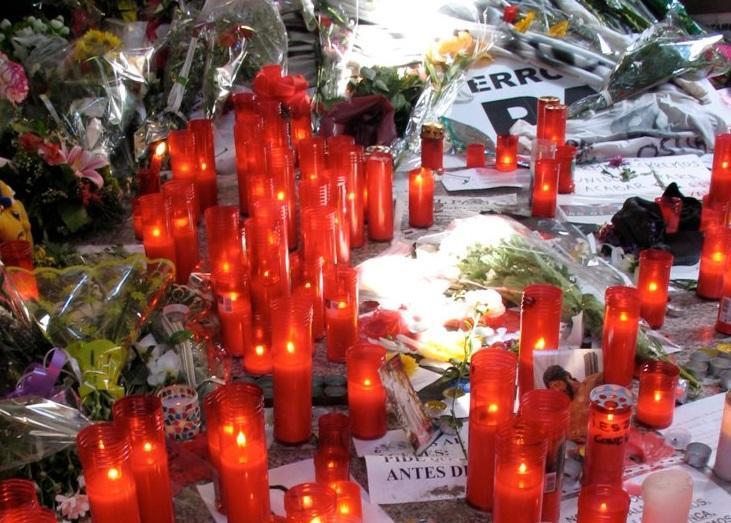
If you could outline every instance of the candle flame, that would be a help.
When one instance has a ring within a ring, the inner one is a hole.
[[[519,466],[518,470],[519,474],[526,474],[527,472],[527,466],[525,463],[521,463]]]
[[[180,218],[176,218],[175,220],[175,224],[176,228],[181,229],[187,227],[189,223],[188,219],[186,217],[182,217]]]
[[[303,508],[308,509],[312,507],[313,503],[312,497],[308,495],[306,495],[302,497],[302,504]]]
[[[724,253],[716,251],[718,252],[714,252],[712,256],[712,260],[717,263],[719,263],[723,261],[723,254]]]
[[[368,378],[366,378],[363,383],[364,386],[371,386],[372,383],[370,379]]]
[[[156,227],[152,229],[151,233],[153,237],[160,237],[161,235],[161,229]]]
[[[285,198],[285,192],[283,191],[279,191],[276,196],[279,201],[283,201]]]
[[[205,171],[207,168],[207,166],[206,162],[201,162],[200,167],[202,168],[200,169]]]
[[[121,476],[120,471],[116,468],[112,468],[108,470],[107,475],[110,480],[117,480]]]
[[[291,355],[292,354],[295,352],[295,346],[293,342],[289,341],[286,345],[287,353],[288,351]]]
[[[222,268],[223,272],[229,272],[230,270],[230,265],[228,262],[224,262],[222,265]]]
[[[327,468],[332,470],[333,469],[336,467],[336,463],[331,461],[327,463]]]
[[[234,431],[234,429],[232,425],[225,425],[223,428],[224,432],[229,435],[232,435]]]
[[[347,307],[347,303],[344,301],[340,301],[338,304],[338,309],[345,309]]]
[[[312,287],[311,283],[309,282],[305,282],[304,287],[308,289]]]
[[[550,185],[548,184],[543,184],[542,189],[545,193],[546,192],[550,191]]]
[[[606,512],[607,510],[607,506],[606,502],[602,502],[600,505],[599,510],[603,512]]]
[[[264,347],[261,345],[257,345],[255,348],[255,352],[257,356],[263,356],[264,352]]]
[[[313,518],[312,518],[309,523],[322,523],[322,521],[320,517],[318,516]]]
[[[339,505],[338,510],[340,514],[348,515],[351,511],[349,505],[345,503],[343,503]]]
[[[607,421],[612,422],[614,417],[613,414],[608,414],[607,417]]]
[[[648,290],[651,292],[655,292],[658,290],[658,286],[656,282],[650,282],[648,286]]]
[[[512,162],[511,158],[508,156],[504,156],[502,162],[506,165],[510,165]]]
[[[163,141],[159,143],[158,144],[155,149],[155,153],[154,154],[158,157],[160,157],[164,155],[166,151],[166,142]]]
[[[656,402],[660,402],[662,398],[662,395],[660,391],[655,391],[654,396],[655,403]]]
[[[497,411],[498,413],[498,405],[496,404],[490,404],[488,408],[488,413],[495,414]]]
[[[729,164],[729,162],[728,161],[724,161],[721,163],[721,167],[724,169],[728,168]]]
[[[624,321],[622,322],[628,321],[628,316],[626,312],[621,312],[620,317],[620,321]]]
[[[545,349],[546,343],[544,338],[542,337],[536,341],[534,348],[537,350],[541,350]]]
[[[150,442],[145,442],[143,446],[143,450],[146,452],[151,452],[152,448],[152,446]]]
[[[421,174],[417,174],[415,178],[415,183],[420,184],[422,183],[423,179]]]
[[[348,194],[348,200],[353,201],[355,200],[355,193],[352,193],[352,192]]]
[[[239,432],[236,438],[236,442],[238,446],[238,447],[242,448],[246,446],[246,438],[243,432]]]
[[[105,445],[104,445],[103,441],[99,441],[98,447],[100,450],[104,450],[105,449]]]

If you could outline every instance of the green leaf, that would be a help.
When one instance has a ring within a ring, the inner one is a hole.
[[[90,223],[90,219],[86,210],[83,206],[67,202],[65,202],[58,205],[58,212],[62,220],[71,233],[74,233],[89,223]]]
[[[381,79],[380,78],[376,80],[375,79],[374,86],[375,88],[383,92],[384,93],[388,93],[389,91],[388,85]]]
[[[183,329],[172,334],[169,338],[168,343],[169,345],[173,346],[193,338],[193,331]]]
[[[372,69],[367,67],[363,67],[360,71],[360,75],[364,78],[370,80],[374,80],[376,76],[376,72]]]

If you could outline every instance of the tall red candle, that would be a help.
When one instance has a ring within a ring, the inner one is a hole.
[[[249,196],[248,197],[249,183],[248,176],[255,174],[253,167],[257,163],[255,158],[257,150],[263,153],[263,145],[256,141],[261,137],[261,132],[263,125],[263,120],[258,114],[252,113],[246,113],[240,117],[237,112],[236,121],[234,125],[234,140],[236,163],[236,170],[238,186],[239,204],[240,209],[243,214],[248,214]],[[260,176],[266,173],[260,172]]]
[[[640,307],[639,292],[636,288],[621,286],[608,287],[605,293],[605,308],[602,343],[604,382],[629,387],[632,381],[636,351],[637,338],[639,326]]]
[[[699,230],[704,233],[708,228],[717,227],[727,227],[728,204],[714,204],[711,200],[710,195],[706,194],[702,198],[701,221]]]
[[[329,207],[311,207],[302,210],[301,218],[302,222],[303,244],[304,259],[306,263],[319,257],[323,258],[326,264],[337,264],[336,224],[336,213],[334,209]]]
[[[329,169],[339,171],[343,169],[347,153],[351,148],[355,146],[355,141],[353,136],[345,135],[335,135],[326,139],[327,153],[327,164]]]
[[[278,251],[274,252],[275,246],[269,231],[264,232],[268,239],[268,251],[265,255],[274,257],[279,263],[279,273],[282,283],[283,292],[288,294],[291,286],[289,260],[289,241],[287,229],[288,215],[288,206],[283,202],[276,199],[262,199],[253,204],[254,223],[261,223],[265,229],[276,229],[278,240]],[[258,252],[255,254],[260,257],[263,253]],[[253,231],[260,231],[260,229],[255,227]]]
[[[604,485],[591,485],[581,489],[578,502],[578,523],[626,523],[630,504],[630,498],[626,491],[619,487]]]
[[[364,343],[358,343],[351,346],[347,351],[346,363],[348,379],[348,403],[351,421],[351,429],[353,436],[362,439],[377,439],[386,434],[386,392],[379,375],[378,370],[385,362],[386,350],[379,345]]]
[[[161,401],[157,396],[131,395],[115,401],[112,410],[115,425],[126,435],[130,446],[130,463],[135,482],[141,519],[142,523],[173,523],[175,519],[172,504],[172,494],[168,466],[168,458],[165,441],[165,432]]]
[[[438,123],[430,122],[422,124],[421,133],[421,165],[438,173],[443,171],[443,142],[445,133],[444,126]]]
[[[79,457],[83,470],[87,493],[94,523],[117,523],[121,521],[133,523],[141,523],[138,500],[130,460],[130,448],[126,435],[111,423],[105,422],[90,425],[81,430],[76,438]]]
[[[318,417],[318,448],[314,458],[316,482],[328,484],[335,481],[349,480],[350,476],[350,420],[348,416],[338,413],[328,413]]]
[[[176,266],[176,274],[177,282],[181,284],[187,284],[191,272],[195,271],[200,260],[200,254],[198,242],[198,233],[195,221],[194,205],[195,187],[194,183],[177,180],[172,180],[163,185],[163,195],[165,199],[165,208],[172,230],[172,234],[175,246]]]
[[[470,416],[467,460],[468,459],[466,494],[466,501],[474,507],[484,511],[492,510],[494,487],[495,451],[495,437],[497,428],[512,418],[516,387],[517,358],[513,353],[500,349],[484,349],[473,354],[470,365]]]
[[[434,221],[434,178],[431,170],[422,166],[409,172],[409,225],[416,228],[428,228],[432,226]]]
[[[536,127],[536,139],[548,139],[546,128],[546,108],[550,105],[555,105],[560,104],[560,99],[553,96],[544,96],[538,98],[537,104]]]
[[[656,249],[647,249],[640,252],[639,260],[639,272],[637,286],[639,290],[641,306],[641,317],[647,321],[651,328],[657,329],[663,326],[668,298],[668,289],[671,269],[673,261],[673,255],[669,252]]]
[[[299,164],[302,176],[302,180],[308,178],[322,174],[326,167],[326,157],[325,153],[326,143],[323,137],[317,136],[314,136],[301,140],[298,144]]]
[[[195,146],[198,163],[198,169],[195,179],[196,186],[202,210],[217,204],[217,192],[216,175],[215,152],[212,120],[203,118],[190,120],[188,126],[194,136]]]
[[[154,143],[150,145],[151,155],[149,167],[150,172],[158,177],[158,184],[159,182],[159,175],[165,155],[167,151],[167,146],[165,140],[161,140]]]
[[[313,339],[320,339],[324,337],[326,332],[325,327],[324,286],[324,258],[320,257],[303,262],[303,280],[302,284],[306,291],[311,297],[313,305]]]
[[[556,152],[556,158],[558,166],[558,194],[568,194],[573,193],[575,188],[573,176],[574,164],[574,159],[576,155],[576,147],[566,144],[562,145],[558,145]]]
[[[704,233],[703,248],[702,246],[698,283],[696,291],[699,296],[710,299],[718,299],[722,296],[724,272],[726,266],[731,235],[729,229],[725,227],[709,227]]]
[[[534,284],[526,287],[523,292],[521,306],[521,324],[519,354],[519,387],[521,396],[534,388],[533,363],[533,351],[538,350],[557,350],[559,343],[560,325],[562,305],[562,292],[560,288],[546,284]]]
[[[40,506],[37,496],[35,482],[23,479],[12,478],[0,481],[0,517],[15,509],[26,508],[36,509]]]
[[[221,328],[222,341],[227,353],[232,356],[243,357],[250,352],[253,343],[252,336],[252,309],[250,301],[246,293],[235,290],[227,290],[219,283],[216,289],[216,306]]]
[[[244,361],[244,368],[247,373],[258,375],[268,374],[272,372],[271,338],[270,323],[267,315],[261,314],[254,314],[252,328],[252,341],[249,352],[245,354]]]
[[[331,482],[329,486],[336,493],[336,512],[339,516],[351,518],[346,521],[362,521],[363,516],[362,512],[361,489],[359,485],[353,481],[346,480]]]
[[[728,205],[731,199],[731,133],[724,133],[716,136],[713,159],[713,164],[711,174],[711,180],[709,192],[709,198],[712,204],[717,205]]]
[[[393,171],[392,156],[387,153],[373,153],[366,161],[366,178],[368,198],[367,209],[368,231],[368,238],[375,241],[391,241],[393,237],[393,185],[392,177]]]
[[[336,514],[336,493],[328,487],[317,483],[303,483],[294,486],[285,493],[284,500],[284,506],[287,516],[287,523],[315,523],[324,521],[327,516]]]
[[[363,155],[363,149],[359,146],[354,146],[348,151],[345,161],[345,166],[348,178],[348,214],[350,222],[350,242],[351,248],[356,248],[360,247],[365,243],[364,208],[364,201],[363,197],[365,176],[362,159]]]
[[[517,169],[517,153],[518,137],[515,135],[506,134],[506,135],[497,135],[496,152],[496,170],[503,172],[509,172]]]
[[[541,521],[541,517],[547,446],[546,440],[531,427],[518,421],[513,421],[505,424],[497,430],[496,440],[495,487],[492,519],[493,523],[535,523]]]
[[[679,368],[675,365],[659,360],[644,363],[640,369],[639,390],[637,402],[637,420],[645,425],[655,429],[663,429],[669,427],[672,423],[675,406],[676,390],[679,373]]]
[[[265,173],[251,173],[246,176],[246,183],[247,209],[250,211],[258,200],[274,198],[274,187],[272,179]]]
[[[231,282],[231,287],[241,290],[240,281],[244,257],[239,216],[239,209],[235,206],[215,206],[206,209],[204,217],[206,226],[211,273],[214,281]]]
[[[550,218],[555,217],[558,191],[558,164],[555,159],[545,158],[536,160],[535,164],[531,204],[531,215],[535,217]]]
[[[275,198],[286,203],[287,207],[287,231],[289,248],[294,249],[297,245],[297,232],[295,214],[296,205],[295,194],[295,185],[294,162],[291,151],[287,146],[276,146],[269,144],[267,147],[267,167],[273,182]]]
[[[316,207],[326,207],[330,205],[331,199],[331,186],[329,178],[323,175],[313,175],[301,180],[299,185],[300,203],[301,210]],[[327,173],[324,169],[322,173]]]
[[[582,484],[586,486],[593,485],[604,485],[621,486],[624,470],[625,452],[630,430],[630,420],[632,412],[632,395],[629,390],[618,385],[603,385],[593,389],[590,394],[590,403],[587,439],[585,451],[584,470],[582,477]]]
[[[265,142],[277,146],[283,146],[288,143],[288,138],[287,126],[282,114],[282,104],[275,100],[256,99],[256,103],[258,112],[264,119],[263,136]]]
[[[170,130],[168,136],[168,145],[170,156],[173,178],[182,180],[195,181],[198,164],[195,137],[192,131],[188,129],[182,129],[180,130]]]
[[[557,146],[563,145],[565,142],[567,111],[567,106],[562,104],[552,104],[546,106],[544,111],[544,125],[543,129],[544,137],[539,137],[550,141]]]
[[[336,228],[336,243],[337,263],[349,264],[350,260],[350,222],[348,214],[349,209],[348,200],[347,173],[339,173],[332,171],[330,172],[331,198],[331,205],[335,208]]]
[[[478,168],[485,167],[486,163],[485,156],[485,148],[484,144],[480,143],[469,143],[466,148],[466,168]]]
[[[359,305],[358,292],[358,274],[356,269],[340,265],[326,267],[324,280],[325,314],[327,353],[327,357],[329,361],[343,362],[348,348],[356,342],[358,335],[358,309]]]
[[[225,514],[225,499],[222,495],[223,491],[220,484],[221,456],[220,437],[219,433],[220,427],[220,417],[219,413],[221,393],[223,389],[220,387],[208,393],[203,400],[203,408],[206,426],[206,440],[209,457],[214,468],[214,475],[213,479],[216,507],[218,511]]]
[[[175,244],[171,229],[170,221],[165,211],[165,199],[162,193],[152,193],[138,198],[142,223],[143,241],[146,256],[150,259],[166,258],[175,263],[176,257]]]
[[[244,116],[256,113],[256,95],[252,92],[238,92],[232,94],[232,100],[234,105],[236,121],[237,121],[243,116]]]

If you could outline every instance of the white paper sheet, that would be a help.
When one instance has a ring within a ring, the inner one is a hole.
[[[724,405],[725,394],[722,393],[680,406],[675,409],[672,426],[659,432],[665,435],[674,431],[687,431],[691,437],[690,441],[704,443],[710,446],[712,450],[712,455],[708,465],[713,466],[719,436]],[[728,502],[731,506],[731,498]]]
[[[372,456],[401,455],[413,455],[413,448],[407,439],[404,430],[397,429],[388,431],[384,437],[373,440],[361,440],[353,437],[354,446],[358,457]],[[439,457],[443,457],[447,456],[451,457],[460,458],[464,457],[458,441],[456,437],[442,434],[425,452],[426,456]],[[460,431],[465,446],[467,442],[467,424],[465,424]]]
[[[507,187],[524,188],[529,186],[531,178],[530,171],[526,169],[520,169],[510,172],[502,172],[488,167],[484,168],[472,168],[453,171],[445,172],[442,178],[441,183],[448,192],[491,189]]]

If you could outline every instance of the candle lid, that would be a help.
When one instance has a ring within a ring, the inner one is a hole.
[[[442,124],[435,122],[427,122],[422,125],[421,134],[421,138],[434,139],[438,139],[440,140],[444,138],[445,132],[444,126]]]
[[[631,391],[624,387],[618,385],[606,384],[594,388],[590,394],[590,399],[591,403],[600,407],[606,410],[615,411],[627,410],[631,409],[633,398]]]
[[[688,445],[686,449],[685,462],[691,466],[698,469],[702,469],[706,467],[710,458],[712,451],[711,447],[701,442],[693,442]]]

